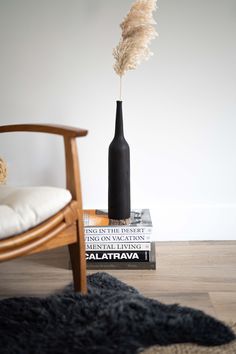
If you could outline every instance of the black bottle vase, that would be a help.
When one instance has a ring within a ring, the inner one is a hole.
[[[108,175],[108,216],[110,220],[118,221],[128,221],[130,217],[130,151],[129,146],[124,136],[123,128],[123,124],[122,101],[117,101],[116,114],[115,135],[109,147]]]

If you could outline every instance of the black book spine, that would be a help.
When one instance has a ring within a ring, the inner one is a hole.
[[[91,251],[87,251],[86,254],[86,260],[89,262],[149,262],[149,259],[150,251],[135,251],[137,252],[130,251],[124,252],[120,251],[116,252],[108,252],[96,251],[98,252]]]

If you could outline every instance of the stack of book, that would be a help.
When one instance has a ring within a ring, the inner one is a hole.
[[[138,268],[138,265],[142,264],[141,268],[146,268],[155,269],[155,247],[151,241],[152,225],[150,213],[149,209],[144,209],[140,210],[132,210],[130,224],[126,225],[109,225],[109,219],[106,210],[84,210],[84,218],[86,250],[86,257],[89,268],[97,269],[102,266],[102,268]]]

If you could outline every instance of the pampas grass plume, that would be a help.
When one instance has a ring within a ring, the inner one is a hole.
[[[156,22],[153,20],[153,13],[156,9],[156,0],[137,0],[132,6],[129,12],[121,24],[122,36],[120,41],[116,48],[113,51],[113,55],[115,59],[114,70],[121,77],[129,70],[134,70],[143,60],[147,60],[152,54],[149,48],[150,41],[156,37],[157,33],[154,26]]]

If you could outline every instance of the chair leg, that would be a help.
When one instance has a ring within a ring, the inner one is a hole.
[[[76,243],[68,245],[71,263],[74,283],[74,288],[75,292],[80,292],[86,295],[87,291],[87,286],[86,269],[85,248],[85,243],[84,238],[83,227],[81,228],[79,224],[79,222],[77,222],[77,230],[78,240]]]

